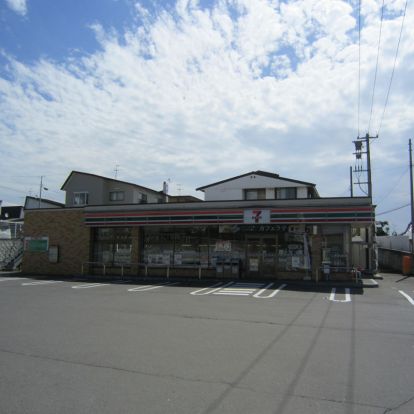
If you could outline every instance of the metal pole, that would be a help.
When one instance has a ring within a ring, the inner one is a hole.
[[[368,133],[367,133],[365,138],[366,142],[367,159],[367,163],[368,185],[368,197],[371,197],[372,199],[372,190],[371,171],[370,151],[370,138]]]
[[[42,179],[43,181],[43,176],[41,176],[40,184],[39,197],[39,210],[41,207],[41,202],[42,192],[43,184]]]
[[[353,175],[352,166],[350,166],[350,197],[353,197]]]
[[[412,146],[411,139],[409,139],[409,152],[410,172],[410,191],[411,211],[411,252],[414,253],[414,225],[413,227],[414,219],[414,205],[413,184],[413,173],[412,166],[413,168],[412,161]]]

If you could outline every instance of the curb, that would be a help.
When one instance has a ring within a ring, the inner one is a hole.
[[[379,283],[373,278],[369,278],[371,279],[363,279],[362,283],[364,288],[377,288],[379,287]]]

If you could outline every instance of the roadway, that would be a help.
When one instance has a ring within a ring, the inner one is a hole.
[[[347,289],[342,287],[313,290],[275,283],[195,283],[171,282],[114,283],[83,280],[42,280],[0,276],[0,410],[1,414],[96,413],[192,413],[267,413],[414,413],[414,279],[385,273],[377,288]]]

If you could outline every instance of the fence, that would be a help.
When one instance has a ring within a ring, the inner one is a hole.
[[[409,237],[407,236],[403,236],[399,235],[401,236],[377,236],[376,239],[379,248],[381,248],[400,251],[410,252],[411,250]]]
[[[402,274],[403,268],[403,256],[411,256],[412,260],[411,261],[411,269],[410,274],[414,274],[413,264],[414,258],[412,254],[408,252],[400,251],[391,249],[387,249],[379,247],[378,250],[378,262],[380,270],[385,270],[397,272]]]
[[[20,265],[22,257],[23,251],[23,239],[0,239],[0,270],[5,270],[5,269],[9,270],[16,269],[16,267]]]

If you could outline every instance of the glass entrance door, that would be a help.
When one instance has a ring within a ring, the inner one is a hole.
[[[246,264],[246,274],[250,277],[260,277],[260,266],[261,246],[261,242],[260,238],[248,238],[247,241]]]
[[[277,248],[276,237],[267,237],[262,239],[261,248],[262,246],[261,256],[262,260],[261,265],[261,277],[276,277],[277,254]]]
[[[246,275],[249,277],[276,277],[277,253],[277,236],[273,235],[272,236],[250,237],[247,238],[246,259]]]

